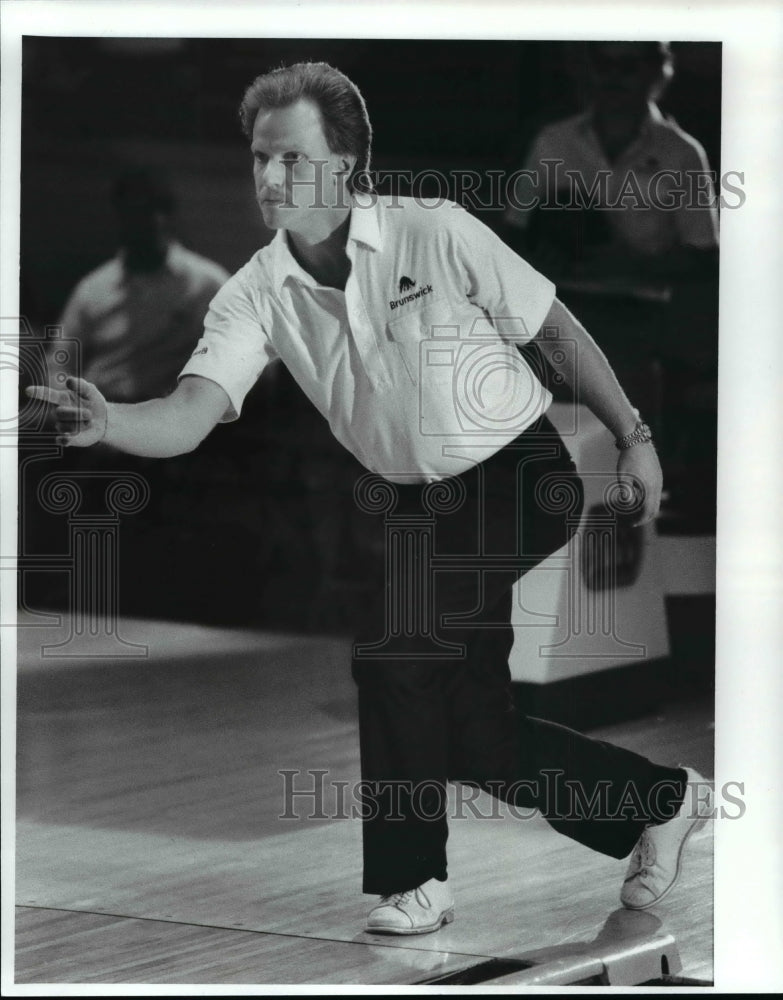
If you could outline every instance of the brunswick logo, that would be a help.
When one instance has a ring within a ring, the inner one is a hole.
[[[394,300],[390,300],[389,305],[392,310],[406,303],[419,298],[432,292],[432,285],[426,285],[413,292],[417,285],[415,280],[403,274],[399,280],[398,287],[401,298]],[[411,292],[411,294],[404,295],[405,292]]]

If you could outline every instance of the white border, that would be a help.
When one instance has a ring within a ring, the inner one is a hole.
[[[723,212],[721,265],[717,715],[716,779],[745,781],[747,812],[741,821],[716,823],[715,988],[740,992],[776,991],[783,980],[783,893],[781,767],[783,748],[777,718],[783,703],[780,665],[783,545],[778,511],[783,473],[782,434],[783,338],[781,334],[783,255],[779,230],[783,204],[783,9],[778,2],[671,3],[511,2],[420,0],[376,3],[288,2],[215,2],[138,0],[134,2],[2,0],[2,145],[0,219],[0,316],[17,314],[20,51],[22,34],[195,36],[515,38],[550,39],[573,38],[660,38],[724,42],[724,104],[721,168],[744,171],[747,199],[741,210]],[[4,666],[2,678],[3,885],[3,994],[11,996],[77,993],[88,995],[175,995],[182,987],[18,987],[9,980],[13,941],[13,819],[14,729],[14,629],[0,630]],[[4,501],[0,540],[4,555],[15,550],[15,463],[0,451]],[[189,987],[188,994],[259,994],[259,987]],[[15,405],[15,390],[3,372],[2,417]],[[1,599],[13,606],[14,594],[5,580]],[[341,987],[323,992],[376,992],[368,988]],[[273,992],[313,992],[312,988],[287,987]]]

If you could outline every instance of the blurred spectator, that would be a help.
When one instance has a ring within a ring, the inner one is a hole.
[[[515,243],[549,273],[667,279],[703,272],[714,264],[717,244],[717,215],[713,184],[704,148],[659,109],[657,102],[675,72],[670,47],[664,42],[615,42],[589,44],[587,50],[592,102],[585,112],[545,126],[534,140],[523,168],[532,174],[518,180],[515,197],[505,213],[510,242]]]
[[[659,109],[658,102],[674,74],[672,51],[665,42],[599,42],[586,45],[590,104],[584,112],[545,126],[533,140],[523,170],[504,215],[507,242],[558,283],[559,294],[595,335],[629,394],[655,430],[665,477],[663,516],[669,522],[709,531],[714,528],[717,439],[717,212],[714,186],[704,148]]]
[[[182,246],[173,236],[174,196],[162,173],[136,164],[123,170],[114,181],[112,201],[116,216],[119,248],[116,256],[85,276],[72,291],[60,319],[64,336],[81,344],[81,371],[67,371],[95,382],[112,402],[133,403],[154,396],[167,396],[175,387],[178,374],[203,332],[203,321],[210,302],[229,275],[220,265]],[[213,480],[236,479],[236,471],[227,458],[219,467],[209,450],[157,463],[149,459],[125,455],[103,444],[90,453],[66,449],[56,468],[98,474],[80,482],[85,510],[104,513],[106,475],[129,471],[146,479],[151,499],[140,513],[121,521],[122,579],[145,578],[143,593],[132,587],[124,588],[123,612],[133,612],[136,601],[144,611],[150,605],[175,615],[180,600],[202,601],[191,582],[197,579],[185,557],[199,522],[209,518],[215,539],[222,540],[221,525],[215,524],[220,507],[214,504],[204,512],[205,487]],[[68,600],[62,574],[38,581],[42,605],[63,606]],[[29,528],[56,552],[59,519],[40,516],[29,521]],[[161,547],[162,524],[176,523],[179,531],[167,550]],[[55,344],[49,353],[50,384],[65,370],[54,361]],[[42,462],[33,475],[44,476],[50,467]],[[201,551],[202,564],[210,562]]]
[[[78,339],[82,346],[82,377],[94,382],[109,399],[119,402],[134,402],[154,396],[166,395],[176,386],[176,377],[201,335],[208,304],[229,275],[221,266],[183,247],[170,233],[175,202],[166,181],[154,171],[140,166],[125,170],[116,180],[113,196],[120,247],[118,255],[83,278],[72,292],[60,320],[66,337]]]

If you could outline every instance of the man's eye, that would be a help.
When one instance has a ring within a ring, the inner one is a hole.
[[[286,153],[282,158],[283,163],[295,163],[300,161],[303,159],[302,154],[296,153]]]

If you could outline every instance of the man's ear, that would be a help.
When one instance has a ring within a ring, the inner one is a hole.
[[[340,172],[346,175],[349,175],[353,169],[356,163],[356,157],[348,154],[342,154],[339,159],[339,164]]]

